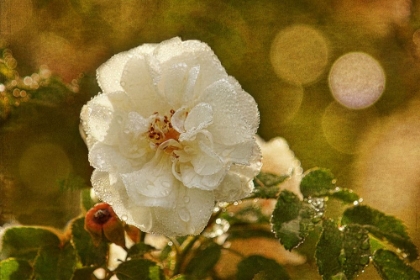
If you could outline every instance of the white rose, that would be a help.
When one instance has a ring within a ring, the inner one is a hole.
[[[199,234],[207,224],[216,201],[234,201],[246,197],[253,189],[253,177],[260,172],[261,156],[255,137],[259,121],[259,114],[255,100],[244,91],[236,80],[229,76],[209,46],[199,41],[181,41],[178,37],[158,44],[146,44],[114,56],[97,70],[97,79],[103,92],[96,96],[83,107],[81,117],[89,152],[89,161],[95,169],[91,179],[93,187],[99,198],[112,205],[115,212],[123,220],[147,232],[160,233],[169,236]]]

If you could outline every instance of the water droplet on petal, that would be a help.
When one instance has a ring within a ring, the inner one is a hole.
[[[181,208],[178,212],[179,216],[182,221],[187,222],[190,220],[190,214],[186,208]]]
[[[127,221],[128,220],[128,216],[124,214],[124,215],[121,216],[121,220],[123,221]]]
[[[189,203],[190,201],[190,197],[188,196],[184,196],[184,201],[185,203]]]

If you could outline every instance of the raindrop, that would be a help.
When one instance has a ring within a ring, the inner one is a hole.
[[[190,219],[190,214],[186,208],[181,208],[178,212],[178,214],[181,220],[185,222],[188,222]]]
[[[172,185],[167,181],[163,181],[162,184],[163,187],[168,188]]]
[[[183,198],[185,203],[189,203],[190,201],[190,197],[186,195],[187,196],[183,196],[185,197]]]
[[[126,221],[128,220],[128,216],[124,214],[124,215],[121,216],[121,220],[125,222]]]

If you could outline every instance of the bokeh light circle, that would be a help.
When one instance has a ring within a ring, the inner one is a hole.
[[[311,83],[317,80],[324,71],[328,61],[328,44],[324,35],[319,31],[311,26],[303,25],[294,25],[280,31],[276,36],[272,43],[270,53],[270,60],[275,72],[279,78],[296,85],[303,85]]]
[[[347,53],[336,60],[331,68],[329,75],[329,84],[331,92],[336,101],[348,108],[353,109],[364,109],[374,104],[381,96],[385,88],[385,83],[386,79],[384,71],[382,67],[376,59],[365,53],[361,52],[353,52],[351,53]]]

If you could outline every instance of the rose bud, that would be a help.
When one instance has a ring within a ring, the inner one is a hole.
[[[106,203],[98,203],[86,213],[85,220],[85,230],[89,232],[93,240],[93,242],[97,247],[103,239],[105,237],[106,240],[116,244],[122,247],[125,247],[124,227],[122,223],[117,216],[110,205]]]

